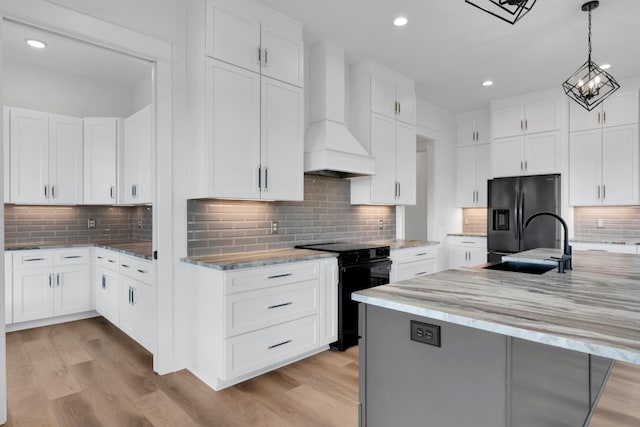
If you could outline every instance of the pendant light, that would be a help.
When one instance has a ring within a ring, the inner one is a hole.
[[[537,0],[465,0],[465,2],[474,6],[498,18],[511,24],[514,24],[531,10]]]
[[[572,75],[563,83],[563,88],[566,94],[587,110],[590,111],[602,102],[619,88],[621,87],[612,76],[591,60],[592,47],[591,44],[591,35],[592,25],[591,12],[599,6],[599,1],[590,1],[582,5],[582,11],[588,12],[589,16],[588,21],[588,60]]]

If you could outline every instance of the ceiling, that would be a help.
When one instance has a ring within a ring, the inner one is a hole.
[[[531,12],[513,26],[487,14],[459,0],[258,0],[262,3],[303,23],[305,27],[305,44],[312,45],[320,41],[329,41],[345,48],[349,63],[370,57],[415,80],[418,97],[455,113],[485,107],[491,100],[557,87],[587,60],[587,14],[581,11],[582,0],[538,0]],[[637,45],[640,40],[640,0],[600,0],[600,7],[593,12],[593,59],[597,64],[611,63],[609,72],[618,80],[640,75],[640,49]],[[396,15],[405,15],[410,22],[403,28],[394,28],[392,21]],[[480,84],[488,78],[496,83],[487,89]]]
[[[129,89],[133,89],[142,82],[149,79],[151,75],[151,66],[148,62],[93,45],[44,31],[11,22],[4,22],[2,36],[4,61],[67,74]],[[34,38],[48,43],[46,49],[34,49],[25,43],[26,38]]]

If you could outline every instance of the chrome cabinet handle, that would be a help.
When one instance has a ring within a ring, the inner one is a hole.
[[[137,269],[138,272],[142,274],[146,274],[148,272],[146,271],[141,269]]]
[[[603,114],[603,124],[607,125],[606,124],[606,111],[604,111]]]
[[[265,182],[264,191],[268,191],[268,167],[265,167]]]
[[[258,190],[260,191],[262,187],[262,169],[260,165],[258,168]]]
[[[136,297],[135,299],[136,293],[136,288],[132,287],[132,305],[136,305]]]
[[[427,272],[419,272],[414,275],[417,276],[428,274],[427,273]]]
[[[270,345],[266,348],[270,350],[287,344],[288,344],[292,342],[292,340],[290,339],[288,340],[287,340],[277,344],[271,345]]]
[[[521,166],[521,171],[525,170],[524,169],[523,165],[523,161],[520,162]]]
[[[601,122],[601,114],[599,111],[597,117],[598,124],[602,123]]]
[[[597,188],[597,198],[599,201],[600,197],[600,185],[598,185]]]
[[[286,273],[284,274],[275,275],[271,276],[268,276],[268,279],[273,279],[285,277],[292,276],[292,273]]]
[[[428,254],[426,252],[422,252],[422,253],[415,254],[415,256],[423,256]]]
[[[398,198],[401,198],[401,182],[398,182]]]
[[[521,120],[520,123],[521,127],[521,131],[525,129],[524,128],[523,120]]]
[[[109,258],[108,262],[113,263],[115,263],[117,261],[110,259]]]
[[[52,277],[53,275],[51,272],[49,275],[49,287],[52,288],[52,279],[53,281]]]
[[[525,130],[528,130],[528,119],[525,119]]]
[[[64,256],[63,259],[73,259],[82,258],[82,256],[78,255],[73,255],[71,256]]]
[[[401,103],[402,102],[398,101],[398,114],[401,114]]]
[[[257,64],[260,65],[261,63],[261,48],[259,45],[257,48]]]
[[[97,256],[97,259],[103,259],[103,257],[101,256]]]
[[[606,185],[603,185],[603,196],[602,198],[603,200],[606,199]]]
[[[283,303],[270,306],[266,307],[270,310],[283,307],[288,306],[293,304],[293,302],[285,302],[287,303]]]
[[[529,161],[525,160],[524,165],[524,170],[527,171],[528,171],[528,162]]]
[[[131,268],[131,266],[130,265],[122,264],[121,265],[122,267],[127,268]]]
[[[46,184],[44,187],[44,197],[47,198],[48,198],[48,190]]]
[[[115,190],[114,186],[111,186],[110,189],[110,198],[113,199],[114,197],[114,190]]]
[[[56,286],[59,287],[60,285],[60,274],[58,274],[60,273],[56,274]]]
[[[24,259],[24,263],[25,262],[42,261],[46,259],[44,258],[31,258],[27,259]]]
[[[51,188],[51,197],[54,198],[55,198],[55,185],[52,185]]]
[[[106,289],[106,278],[104,274],[102,276],[101,283],[102,289]]]

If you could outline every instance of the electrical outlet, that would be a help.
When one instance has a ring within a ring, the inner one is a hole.
[[[383,230],[384,228],[384,224],[382,219],[380,219],[378,225],[379,230]]]
[[[597,222],[596,227],[599,228],[605,228],[604,221],[604,219],[597,219]]]
[[[96,227],[96,220],[93,218],[88,218],[88,229],[95,229]]]
[[[441,326],[429,324],[412,320],[410,323],[411,329],[411,340],[438,347],[441,347]]]
[[[465,225],[469,224],[469,219],[467,218],[464,219],[464,223]]]
[[[273,234],[278,234],[278,221],[271,221],[270,233]]]
[[[137,224],[139,229],[142,229],[142,219],[140,218],[137,219]]]

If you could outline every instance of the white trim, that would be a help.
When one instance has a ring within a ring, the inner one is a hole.
[[[86,319],[100,316],[101,315],[94,310],[86,312],[78,313],[67,315],[36,320],[11,324],[6,326],[6,332],[11,332],[45,326],[68,322]]]
[[[0,340],[0,424],[5,424],[7,421],[7,390],[6,355],[5,312],[5,285],[4,280],[5,276],[4,267],[4,256],[3,254],[2,263],[0,270]],[[4,150],[0,150],[0,184],[0,188],[4,188]],[[0,82],[3,81],[4,58],[3,53],[3,46],[0,42]],[[0,191],[0,215],[2,219],[2,224],[4,224],[4,191]],[[4,226],[0,230],[0,250],[4,255]],[[0,11],[0,41],[2,41],[3,23],[3,18],[2,11]],[[2,91],[0,88],[0,105],[4,105]],[[3,120],[0,120],[0,135],[3,135]]]

